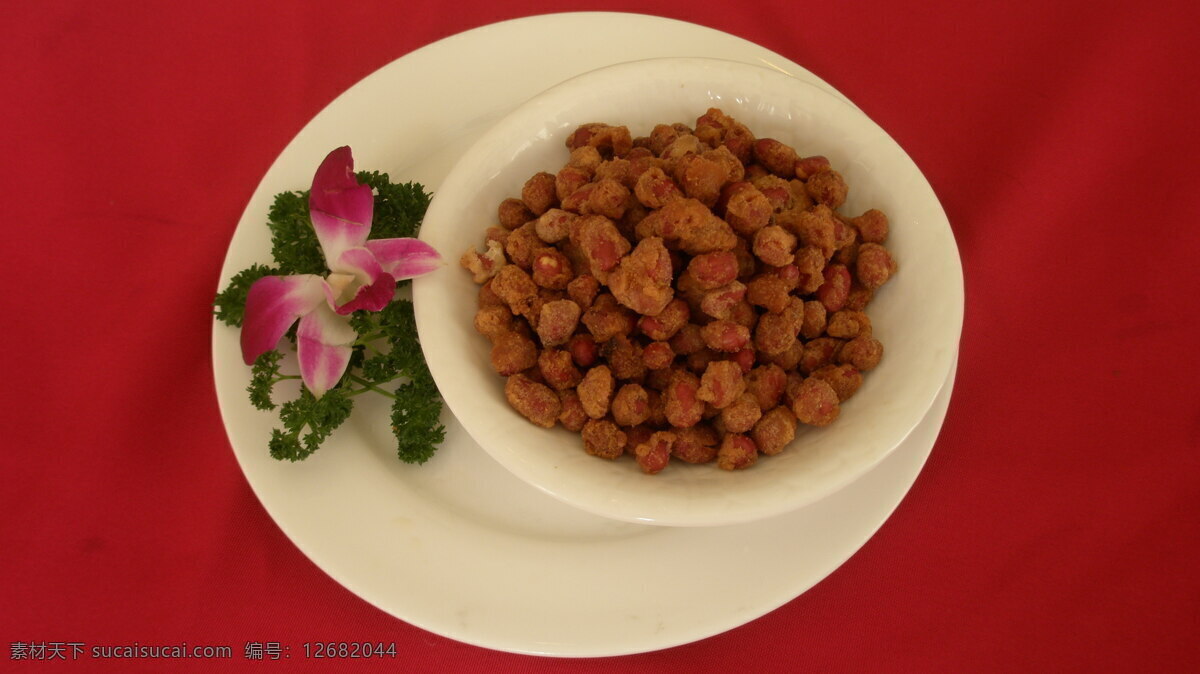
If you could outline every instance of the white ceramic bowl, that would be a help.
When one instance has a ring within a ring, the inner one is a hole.
[[[673,526],[724,525],[754,520],[800,508],[849,484],[887,456],[925,416],[956,358],[963,313],[962,266],[948,221],[931,187],[903,150],[876,124],[843,99],[774,70],[726,61],[698,59],[647,59],[588,72],[545,91],[504,118],[463,155],[434,196],[420,235],[452,262],[447,267],[413,282],[416,316],[422,345],[433,375],[451,411],[489,455],[522,480],[588,512],[621,520]],[[478,288],[456,261],[468,247],[481,245],[485,228],[495,224],[497,204],[519,194],[525,179],[541,170],[555,172],[567,161],[565,138],[582,123],[599,122],[628,126],[634,135],[646,135],[656,123],[684,122],[690,126],[710,107],[719,107],[762,137],[778,138],[804,155],[823,154],[844,175],[851,190],[842,212],[855,215],[871,207],[885,211],[892,225],[887,246],[899,262],[899,271],[868,307],[875,335],[884,344],[884,358],[830,427],[800,427],[794,442],[780,455],[762,458],[749,470],[728,472],[709,465],[670,464],[660,475],[645,476],[628,457],[611,463],[585,454],[578,433],[535,427],[508,406],[503,391],[504,382],[489,366],[490,343],[472,328]]]

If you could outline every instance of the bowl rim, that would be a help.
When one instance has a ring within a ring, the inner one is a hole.
[[[624,521],[673,526],[710,526],[734,524],[766,518],[800,508],[840,490],[870,470],[895,450],[927,414],[955,361],[962,330],[965,302],[961,258],[945,212],[924,175],[896,141],[845,97],[770,67],[705,57],[664,57],[624,62],[581,73],[547,89],[516,107],[492,126],[456,162],[430,204],[420,238],[434,238],[436,223],[452,214],[456,206],[448,204],[452,197],[466,186],[459,186],[481,155],[515,143],[521,129],[512,128],[527,123],[530,117],[556,108],[556,103],[596,80],[645,73],[646,69],[683,69],[694,79],[697,73],[754,74],[834,104],[867,125],[900,154],[927,190],[928,207],[949,238],[949,260],[952,303],[943,309],[952,324],[946,335],[946,353],[937,359],[937,367],[927,375],[931,384],[922,388],[918,414],[913,414],[885,447],[851,470],[841,472],[795,498],[755,504],[741,503],[725,508],[696,508],[694,501],[670,507],[662,502],[633,504],[590,489],[566,486],[556,478],[548,481],[546,476],[562,476],[562,472],[537,469],[527,460],[494,441],[495,424],[473,417],[464,397],[463,387],[446,367],[430,319],[445,312],[431,304],[427,295],[438,275],[414,279],[413,292],[418,331],[430,370],[448,406],[466,430],[489,456],[523,481],[564,502],[594,514]],[[693,467],[673,464],[667,471]],[[455,264],[448,273],[465,273]],[[724,473],[709,465],[697,468]],[[502,401],[513,417],[518,415]],[[641,475],[634,465],[629,472]]]

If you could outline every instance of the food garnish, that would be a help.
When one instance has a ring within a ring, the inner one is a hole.
[[[431,196],[417,183],[393,184],[386,173],[354,172],[352,150],[342,146],[329,153],[316,171],[310,191],[279,193],[268,215],[274,266],[256,264],[236,274],[214,300],[215,316],[227,325],[240,327],[243,360],[253,368],[248,397],[257,410],[278,410],[282,428],[273,428],[268,449],[275,459],[295,461],[308,457],[350,416],[356,396],[374,392],[392,399],[391,424],[400,461],[422,464],[430,458],[444,438],[445,428],[439,423],[442,401],[420,350],[411,301],[396,298],[396,289],[412,278],[433,271],[444,263],[435,249],[415,238]],[[277,383],[299,379],[300,395],[280,405],[275,400]],[[284,337],[296,355],[299,374],[284,373],[285,351],[279,348]]]

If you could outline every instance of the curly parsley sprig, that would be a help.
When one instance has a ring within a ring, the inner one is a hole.
[[[351,414],[355,397],[369,392],[392,399],[390,420],[399,460],[420,465],[431,457],[445,438],[445,428],[439,421],[443,403],[422,355],[411,301],[395,300],[378,312],[355,311],[349,319],[358,335],[348,369],[338,384],[317,398],[301,383],[299,396],[279,405],[275,399],[277,384],[301,378],[282,371],[284,354],[279,349],[265,352],[254,361],[247,391],[251,404],[259,410],[278,411],[282,428],[273,429],[268,445],[272,457],[293,462],[310,456]],[[235,275],[214,300],[215,318],[230,326],[241,327],[248,288],[265,275],[324,274],[327,266],[309,216],[308,191],[291,191],[276,195],[268,214],[267,226],[271,232],[273,265],[255,264]],[[362,171],[356,173],[359,182],[373,187],[374,209],[370,239],[416,236],[431,197],[418,183],[392,183],[386,173]],[[295,328],[287,334],[295,345]]]

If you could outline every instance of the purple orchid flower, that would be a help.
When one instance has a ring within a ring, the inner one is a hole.
[[[433,271],[443,263],[440,256],[431,246],[414,238],[368,239],[372,222],[374,198],[371,186],[357,183],[350,147],[341,147],[328,154],[314,175],[309,203],[311,220],[330,272],[325,278],[314,274],[262,277],[248,290],[240,344],[246,365],[252,364],[262,353],[276,348],[278,341],[298,319],[297,352],[302,381],[317,398],[339,382],[348,364],[357,335],[347,316],[355,310],[380,311],[392,301],[397,282]]]

